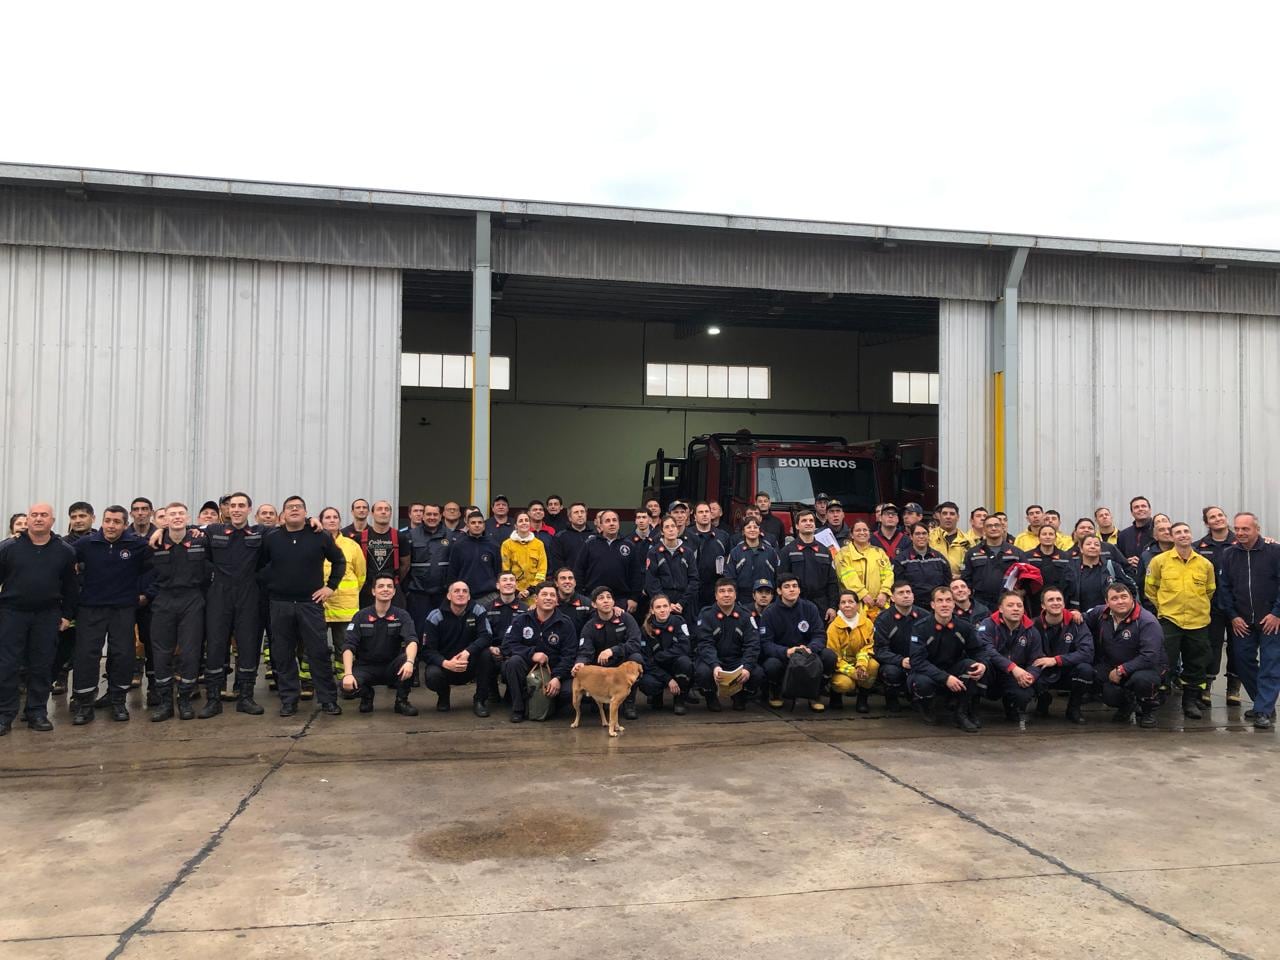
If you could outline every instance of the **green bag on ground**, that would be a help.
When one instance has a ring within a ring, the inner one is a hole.
[[[550,669],[547,665],[536,665],[526,676],[526,715],[529,720],[544,721],[550,719],[556,702],[544,692],[544,687],[551,680],[552,676]]]

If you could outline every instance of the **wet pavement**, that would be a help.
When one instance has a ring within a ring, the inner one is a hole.
[[[1060,712],[1021,733],[988,706],[981,735],[924,726],[915,716],[874,713],[749,710],[712,715],[695,706],[684,719],[644,709],[616,741],[595,725],[570,731],[567,719],[513,726],[500,706],[487,721],[472,717],[464,691],[455,692],[453,713],[435,713],[433,695],[417,692],[418,718],[394,716],[385,696],[369,714],[274,716],[275,700],[260,687],[269,714],[150,724],[135,693],[132,722],[71,727],[64,702],[52,712],[57,730],[39,735],[20,726],[0,742],[0,858],[7,883],[0,905],[0,958],[420,955],[434,957],[989,957],[1280,957],[1280,926],[1272,913],[1280,867],[1277,734],[1255,731],[1219,701],[1203,721],[1188,721],[1169,703],[1156,730],[1117,727],[1101,705],[1087,708],[1088,725],[1069,728]]]

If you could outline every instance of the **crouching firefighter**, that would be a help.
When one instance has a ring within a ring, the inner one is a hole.
[[[737,604],[737,588],[733,580],[722,578],[717,581],[715,591],[716,603],[700,611],[696,625],[696,663],[694,669],[694,685],[704,692],[707,707],[710,712],[720,712],[719,687],[722,676],[742,670],[741,687],[732,697],[733,710],[745,710],[747,698],[758,695],[764,676],[763,668],[759,665],[760,639],[756,620],[750,612]]]
[[[1136,710],[1138,726],[1152,729],[1157,723],[1154,713],[1157,703],[1157,691],[1168,669],[1164,646],[1163,632],[1155,616],[1136,604],[1130,588],[1125,583],[1115,582],[1108,587],[1106,606],[1093,608],[1085,616],[1085,621],[1096,639],[1097,664],[1101,672],[1101,691],[1104,702],[1117,709],[1112,719],[1119,723],[1129,724]]]
[[[691,634],[684,618],[672,612],[670,598],[660,593],[650,599],[649,611],[641,630],[641,644],[645,660],[645,671],[638,683],[652,709],[662,709],[664,693],[669,692],[673,695],[673,711],[677,716],[686,714],[686,699],[693,677]]]
[[[1087,625],[1066,612],[1066,600],[1061,587],[1045,587],[1041,595],[1042,612],[1036,622],[1043,641],[1043,655],[1031,664],[1041,672],[1037,685],[1037,716],[1048,717],[1054,690],[1069,692],[1065,719],[1074,724],[1084,724],[1082,705],[1095,680],[1093,637]]]
[[[409,703],[410,682],[414,675],[419,646],[414,624],[407,610],[393,605],[392,601],[396,592],[396,579],[389,571],[375,575],[373,587],[374,604],[358,610],[347,627],[342,651],[344,674],[341,685],[344,692],[359,694],[359,711],[365,714],[372,711],[376,685],[395,688],[394,713],[415,717],[419,711]]]
[[[941,696],[946,703],[956,726],[965,732],[976,733],[981,725],[974,713],[975,703],[979,693],[978,683],[988,671],[986,661],[992,652],[978,639],[972,625],[953,618],[954,602],[949,587],[933,588],[930,604],[934,615],[916,621],[912,634],[909,658],[908,687],[912,694],[915,706],[927,724],[937,724],[933,710],[935,698]]]
[[[571,675],[575,675],[582,665],[597,665],[605,667],[616,667],[627,661],[637,662],[647,674],[647,664],[642,651],[642,638],[639,626],[631,614],[616,606],[612,588],[600,584],[592,591],[591,596],[594,612],[580,632],[576,656]],[[621,707],[621,717],[626,720],[634,720],[636,716],[635,706],[636,686],[632,686]]]
[[[990,648],[990,669],[979,684],[988,698],[1002,701],[1006,718],[1025,729],[1027,714],[1035,697],[1039,670],[1032,664],[1043,656],[1042,638],[1034,622],[1026,615],[1022,596],[1012,591],[1007,591],[1000,596],[998,612],[976,624],[977,638]]]

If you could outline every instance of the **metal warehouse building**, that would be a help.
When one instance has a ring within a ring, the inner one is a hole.
[[[1280,380],[1280,252],[900,228],[0,164],[0,504],[8,511],[48,498],[59,512],[82,496],[100,507],[138,495],[199,501],[238,487],[272,499],[300,491],[312,506],[380,495],[394,500],[561,494],[599,504],[635,506],[645,463],[659,446],[675,452],[695,433],[741,430],[870,438],[940,436],[939,491],[965,508],[981,502],[1018,512],[1032,499],[1074,515],[1103,502],[1122,509],[1130,494],[1149,494],[1156,508],[1197,523],[1204,503],[1258,511],[1273,532],[1280,513]]]

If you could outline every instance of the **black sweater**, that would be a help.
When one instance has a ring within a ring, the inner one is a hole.
[[[25,532],[0,544],[0,605],[27,612],[60,608],[64,618],[73,620],[78,601],[78,585],[75,554],[72,548],[55,534],[48,543],[38,546],[32,543]]]
[[[297,531],[290,531],[283,527],[274,528],[264,539],[260,553],[260,561],[271,599],[290,602],[308,602],[317,590],[325,586],[332,590],[337,588],[345,574],[346,564],[345,556],[332,537],[326,532],[317,532],[308,525]],[[327,584],[324,578],[323,565],[326,559],[332,564]]]

